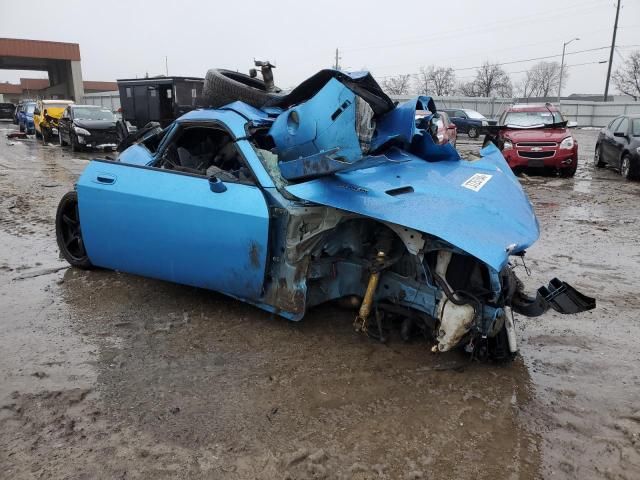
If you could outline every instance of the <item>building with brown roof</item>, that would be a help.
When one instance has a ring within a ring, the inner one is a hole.
[[[0,38],[0,69],[46,71],[49,79],[43,82],[40,78],[34,83],[30,83],[31,79],[27,79],[27,90],[38,90],[41,96],[47,98],[68,98],[76,100],[81,100],[84,94],[82,79],[80,49],[78,44],[24,39]]]

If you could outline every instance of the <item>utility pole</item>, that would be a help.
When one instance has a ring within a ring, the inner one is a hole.
[[[165,56],[165,69],[166,75],[168,78],[168,56]]]
[[[560,73],[559,78],[558,92],[557,101],[558,105],[560,105],[562,82],[564,66],[564,62],[565,52],[566,46],[573,42],[574,41],[581,40],[577,37],[575,38],[574,38],[569,41],[563,43],[563,47],[561,65]]]
[[[609,60],[605,87],[604,96],[604,101],[607,101],[612,64],[613,57],[615,46],[617,29],[619,16],[620,6],[620,0],[617,0],[616,13],[614,25],[612,41]]]
[[[336,48],[335,53],[335,60],[334,69],[339,70],[340,70],[339,59],[340,61],[339,50],[340,49]]]

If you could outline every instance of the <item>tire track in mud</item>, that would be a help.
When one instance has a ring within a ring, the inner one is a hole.
[[[15,276],[28,275],[59,264],[53,234],[53,217],[58,198],[71,187],[83,164],[58,148],[33,145],[0,146],[0,231],[15,253],[0,265],[0,298],[10,298],[11,320],[25,346],[14,347],[24,366],[6,374],[17,392],[7,396],[0,407],[0,467],[13,478],[62,477],[244,478],[383,478],[638,478],[638,376],[638,301],[633,293],[638,281],[638,222],[616,204],[616,199],[637,199],[638,185],[620,181],[613,170],[595,171],[582,158],[575,180],[535,177],[520,177],[540,217],[542,238],[529,252],[527,263],[534,273],[524,281],[532,289],[555,275],[598,297],[599,309],[572,318],[559,315],[516,322],[523,356],[509,367],[473,364],[457,353],[433,356],[427,343],[379,345],[352,333],[352,315],[330,306],[312,310],[302,323],[289,323],[215,293],[107,271],[82,272],[74,269],[15,281]],[[596,132],[578,132],[581,151],[587,152]],[[21,215],[4,218],[14,200]],[[603,251],[616,241],[625,251]]]

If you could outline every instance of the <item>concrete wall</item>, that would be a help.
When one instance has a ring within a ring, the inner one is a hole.
[[[39,92],[42,98],[48,98],[71,99],[77,103],[83,98],[84,94],[81,66],[80,61],[53,61],[48,69],[48,75],[51,86]]]
[[[568,120],[577,122],[579,127],[601,127],[606,125],[618,115],[640,113],[640,102],[628,101],[602,102],[567,100],[562,99],[560,103],[560,108],[563,114]],[[504,110],[514,103],[526,103],[523,99],[503,98],[465,97],[453,96],[445,97],[433,97],[438,108],[465,108],[477,111],[489,118],[498,118]],[[403,96],[391,95],[394,100],[403,101],[413,97],[411,96]],[[557,105],[556,101],[550,102]],[[536,103],[541,101],[536,99]]]

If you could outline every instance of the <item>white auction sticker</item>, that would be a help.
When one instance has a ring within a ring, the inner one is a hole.
[[[477,192],[492,178],[493,175],[476,173],[465,181],[461,186]]]

